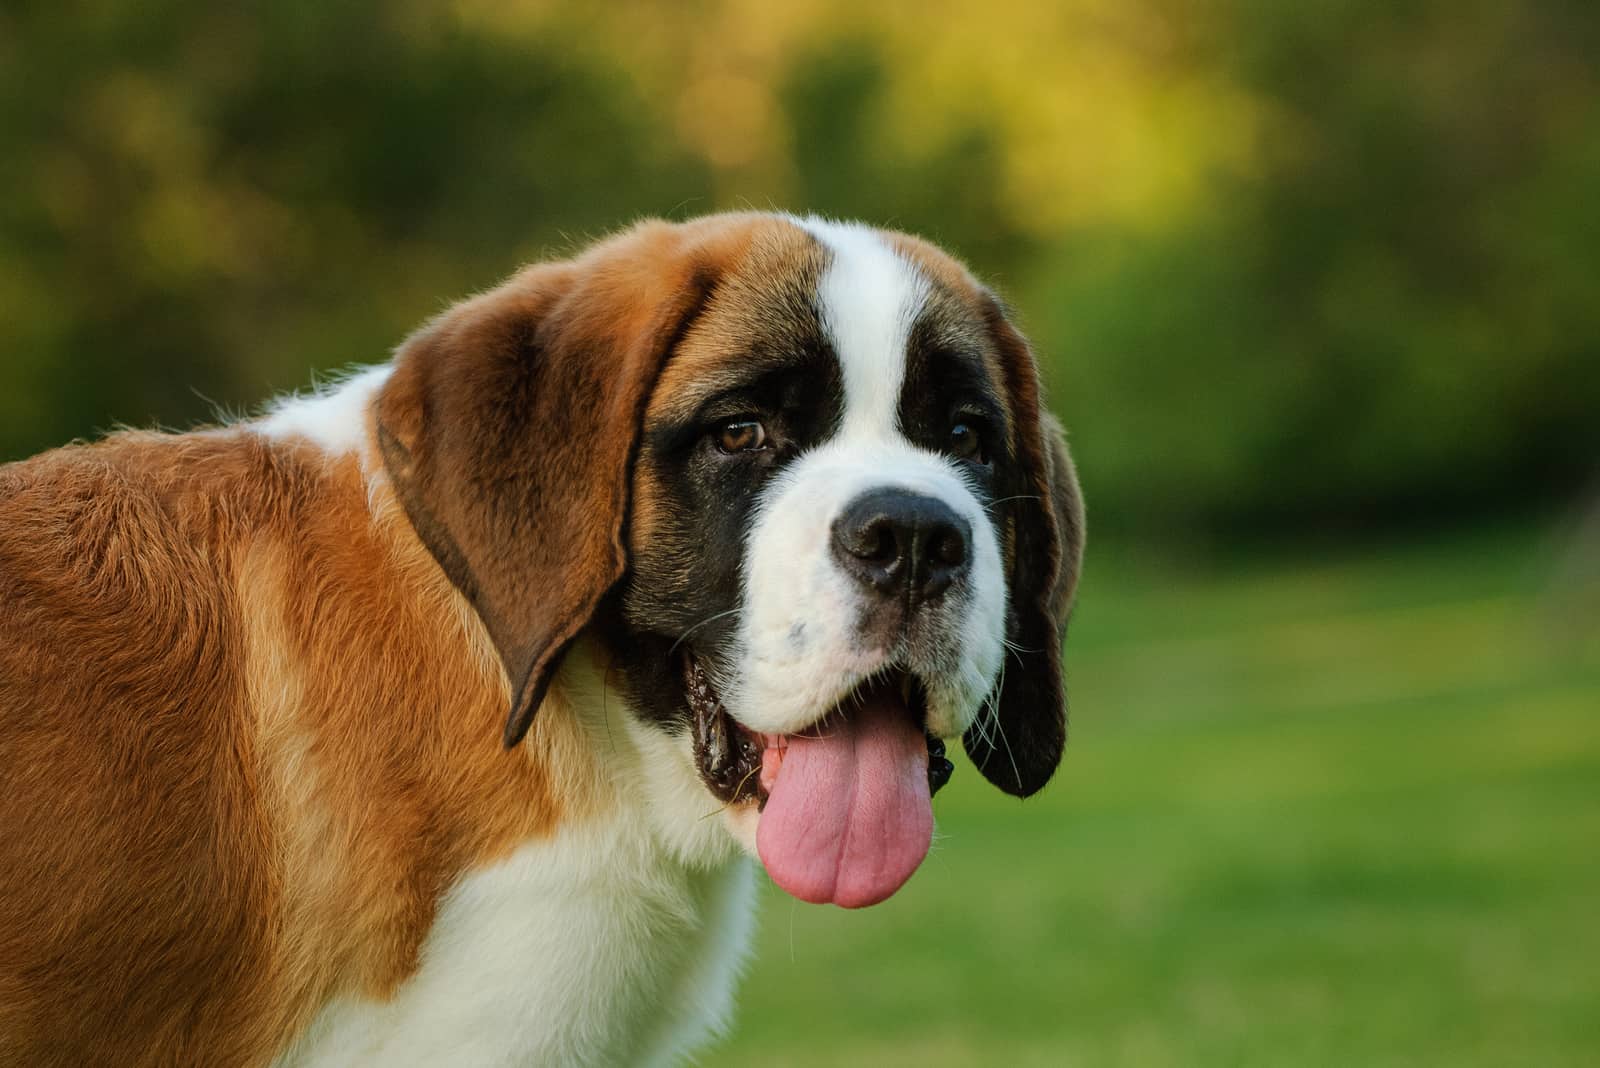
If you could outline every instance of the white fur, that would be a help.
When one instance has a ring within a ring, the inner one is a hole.
[[[360,454],[367,450],[367,417],[371,403],[392,372],[391,363],[367,367],[359,367],[331,380],[311,393],[292,395],[274,402],[264,417],[250,425],[258,432],[275,439],[304,438],[332,455],[354,452]]]
[[[896,415],[903,383],[909,333],[929,290],[925,279],[871,230],[856,224],[841,224],[809,219],[803,225],[830,249],[831,261],[821,281],[818,301],[825,329],[841,362],[846,399],[840,437],[870,440],[891,440],[899,436]]]
[[[958,462],[911,444],[900,430],[897,413],[904,379],[909,332],[929,289],[925,279],[874,232],[860,226],[807,219],[799,222],[828,247],[831,256],[818,292],[824,327],[842,365],[845,397],[841,429],[829,442],[790,463],[766,490],[747,540],[744,594],[733,677],[718,680],[727,709],[748,728],[769,733],[793,733],[815,722],[868,676],[889,666],[906,666],[928,685],[930,731],[948,738],[965,731],[995,684],[1002,665],[1006,591],[998,539]],[[858,583],[840,571],[830,551],[831,524],[848,504],[870,489],[899,487],[941,500],[967,521],[972,531],[971,570],[963,591],[944,598],[934,623],[940,646],[918,661],[911,647],[861,648],[855,630],[864,605]]]
[[[646,725],[610,690],[586,648],[571,651],[556,684],[573,705],[612,792],[598,806],[605,816],[563,824],[553,839],[526,844],[505,861],[465,877],[448,892],[422,950],[421,966],[390,1001],[340,1000],[326,1006],[302,1039],[276,1062],[278,1068],[343,1068],[349,1066],[669,1065],[725,1027],[732,1014],[733,989],[753,924],[753,868],[713,816],[718,806],[699,783],[684,743]]]

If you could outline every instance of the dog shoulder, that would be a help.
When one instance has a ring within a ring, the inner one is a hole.
[[[276,886],[264,852],[269,829],[262,805],[243,685],[236,596],[222,576],[243,528],[263,522],[291,496],[295,474],[268,450],[242,436],[126,433],[95,445],[64,448],[0,470],[0,757],[7,781],[0,808],[0,1034],[34,1034],[44,1063],[142,1063],[163,1057],[184,1060],[185,1048],[149,1048],[145,1027],[180,1012],[197,1023],[188,1035],[206,1034],[212,1064],[251,1059],[274,1040],[248,1006],[271,991],[273,947],[262,920],[273,915]],[[154,979],[175,969],[211,977],[203,987],[184,989]],[[117,1027],[83,1027],[84,1020],[120,1021]]]

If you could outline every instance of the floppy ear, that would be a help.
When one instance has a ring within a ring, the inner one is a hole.
[[[1007,792],[1025,798],[1045,786],[1059,764],[1066,739],[1066,698],[1061,662],[1061,648],[1080,569],[1084,538],[1084,511],[1076,476],[1059,423],[1040,407],[1036,365],[1027,344],[992,297],[985,297],[985,317],[998,344],[1015,431],[1014,474],[1007,489],[1011,542],[1008,581],[1010,595],[1007,658],[993,720],[983,719],[967,731],[963,739],[968,754],[985,778]]]
[[[377,438],[387,472],[417,535],[479,614],[504,664],[513,696],[503,738],[509,748],[525,736],[560,658],[627,567],[623,539],[631,471],[646,403],[666,356],[709,297],[714,274],[683,228],[656,222],[609,240],[574,262],[530,266],[499,288],[455,306],[405,341],[377,405]]]

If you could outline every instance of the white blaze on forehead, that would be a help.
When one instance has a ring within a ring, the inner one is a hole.
[[[841,436],[869,435],[884,436],[897,432],[899,398],[903,386],[909,333],[929,290],[924,277],[875,232],[864,226],[808,218],[798,223],[827,247],[832,256],[819,285],[819,302],[824,328],[841,364],[845,399]]]
[[[800,453],[764,486],[747,538],[736,648],[727,673],[716,680],[726,709],[747,728],[773,734],[795,733],[816,722],[864,679],[889,666],[906,668],[923,681],[928,699],[928,729],[950,738],[968,728],[998,675],[1003,655],[1006,591],[998,538],[961,462],[908,440],[898,422],[911,330],[932,290],[929,281],[883,237],[869,228],[814,219],[792,220],[818,240],[829,254],[815,293],[823,330],[837,357],[844,389],[840,431]],[[832,527],[838,516],[863,494],[893,488],[940,500],[965,520],[972,531],[969,572],[961,586],[921,612],[919,636],[871,634],[861,626],[870,604],[860,581],[840,568],[832,548]]]

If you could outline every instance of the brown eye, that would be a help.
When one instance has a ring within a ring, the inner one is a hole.
[[[951,452],[959,458],[975,461],[979,463],[986,463],[987,459],[984,454],[982,436],[978,428],[970,422],[961,421],[954,424],[950,432],[949,447]]]
[[[761,421],[750,419],[741,419],[724,424],[719,431],[717,445],[722,452],[730,454],[761,449],[765,446],[767,438],[766,429]]]

